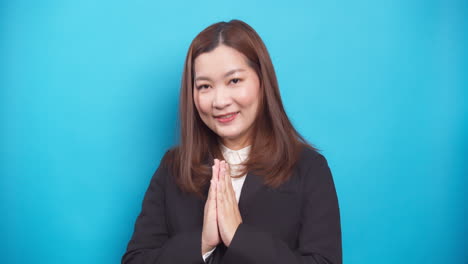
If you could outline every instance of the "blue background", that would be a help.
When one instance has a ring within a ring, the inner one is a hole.
[[[0,5],[0,111],[1,115],[0,176],[0,253],[3,263],[118,263],[130,238],[148,183],[164,152],[177,141],[177,110],[179,87],[185,55],[190,43],[196,34],[212,23],[238,18],[250,24],[265,41],[276,69],[286,110],[297,129],[327,157],[334,176],[341,207],[344,263],[468,263],[467,226],[468,208],[466,191],[468,171],[468,67],[467,63],[468,3],[462,0],[326,1],[165,1],[62,1],[44,0],[40,1],[3,1]]]

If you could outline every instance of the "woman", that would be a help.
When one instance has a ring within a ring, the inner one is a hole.
[[[179,146],[167,151],[152,179],[144,198],[141,212],[136,221],[133,235],[121,263],[342,263],[340,216],[337,197],[332,176],[325,158],[306,142],[293,127],[284,110],[273,66],[265,45],[255,31],[247,23],[237,20],[212,24],[196,36],[189,48],[185,63],[180,97],[181,142]]]

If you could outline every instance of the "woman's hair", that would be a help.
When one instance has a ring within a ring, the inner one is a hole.
[[[194,61],[200,54],[211,51],[222,44],[232,48],[246,56],[248,65],[254,69],[260,80],[260,95],[257,115],[254,122],[252,143],[248,159],[243,163],[245,166],[241,176],[250,171],[257,175],[264,177],[264,183],[273,187],[277,187],[289,178],[303,148],[308,147],[314,149],[294,128],[285,112],[281,99],[275,71],[268,52],[263,42],[254,29],[244,22],[237,20],[232,20],[228,22],[219,22],[208,27],[197,35],[190,45],[185,62],[181,85],[180,98],[180,144],[169,152],[168,157],[163,161],[171,168],[177,184],[181,190],[203,196],[203,189],[212,177],[212,167],[214,158],[224,160],[218,141],[219,136],[209,129],[201,119],[196,109],[193,98],[194,74]]]

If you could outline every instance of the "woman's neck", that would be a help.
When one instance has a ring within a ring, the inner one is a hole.
[[[226,147],[232,150],[239,150],[244,148],[250,145],[251,145],[251,143],[250,141],[246,141],[240,142],[242,141],[237,141],[226,139],[221,139],[221,141],[220,142]]]

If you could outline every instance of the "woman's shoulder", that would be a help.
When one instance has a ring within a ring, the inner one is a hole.
[[[172,175],[173,173],[174,164],[177,160],[177,147],[171,147],[167,149],[166,149],[163,155],[162,156],[159,160],[159,164],[156,169],[153,175],[152,180],[153,181],[157,181],[165,183],[168,179],[173,178],[168,175]]]
[[[301,146],[301,152],[300,156],[299,161],[306,162],[308,162],[319,159],[325,159],[325,157],[320,152],[318,149],[308,144],[305,144]]]
[[[300,169],[307,170],[318,168],[325,166],[328,166],[328,162],[324,155],[316,148],[313,147],[309,145],[303,145],[302,148],[301,153],[298,160],[297,165]]]
[[[167,167],[171,167],[177,159],[178,155],[179,148],[176,144],[176,146],[173,146],[167,149],[166,150],[161,159],[160,164],[162,166]]]

